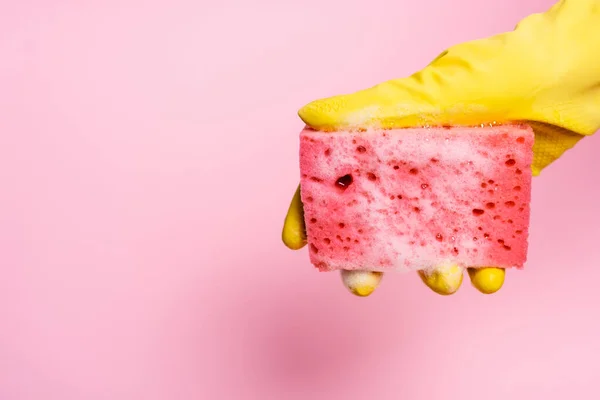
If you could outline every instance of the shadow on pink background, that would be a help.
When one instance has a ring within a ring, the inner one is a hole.
[[[600,137],[587,138],[534,181],[531,247],[526,271],[509,271],[504,289],[493,297],[480,295],[466,282],[454,297],[440,297],[430,292],[415,275],[386,275],[379,290],[366,300],[350,296],[340,284],[338,274],[319,274],[309,265],[307,251],[291,252],[280,243],[281,224],[298,179],[298,134],[302,126],[295,110],[313,99],[360,89],[416,71],[452,44],[512,29],[520,18],[549,8],[550,0],[454,1],[230,1],[209,3],[202,1],[28,1],[0,4],[0,400],[189,399],[593,399],[598,378],[600,277],[598,157]]]

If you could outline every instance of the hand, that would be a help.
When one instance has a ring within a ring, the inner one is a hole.
[[[524,121],[534,129],[535,138],[532,174],[536,176],[586,135],[591,135],[600,128],[600,8],[600,0],[561,0],[545,13],[531,15],[519,23],[514,31],[454,46],[445,51],[422,70],[408,77],[385,82],[371,88],[354,93],[314,101],[301,109],[298,116],[313,129],[333,131],[341,129],[375,126],[387,129],[429,125],[472,125]],[[284,223],[282,240],[290,249],[300,249],[307,243],[299,187],[294,196]],[[439,294],[452,294],[460,287],[463,275],[462,269],[456,267],[420,275],[425,284]],[[493,293],[502,287],[505,275],[504,269],[491,267],[468,270],[472,284],[483,293]],[[369,295],[381,280],[381,273],[343,271],[342,276],[347,287],[357,295]]]

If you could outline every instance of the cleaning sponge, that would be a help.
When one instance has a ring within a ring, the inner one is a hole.
[[[447,127],[354,131],[321,132],[306,128],[300,133],[301,196],[303,203],[311,263],[322,271],[343,270],[402,271],[426,270],[445,266],[522,268],[526,260],[530,209],[532,148],[534,139],[533,130],[527,125],[501,125],[478,127]]]

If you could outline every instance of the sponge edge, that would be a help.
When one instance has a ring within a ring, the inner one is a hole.
[[[311,262],[322,272],[336,269],[383,271],[392,269],[401,271],[428,270],[445,266],[478,267],[493,265],[503,268],[522,267],[526,261],[531,189],[531,174],[533,130],[527,125],[505,125],[488,127],[452,127],[334,132],[330,133],[304,129],[300,135],[301,196],[303,203]]]

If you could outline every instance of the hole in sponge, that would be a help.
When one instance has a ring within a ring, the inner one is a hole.
[[[353,184],[353,178],[351,174],[347,174],[337,179],[335,183],[336,187],[337,187],[343,190],[347,189],[349,185]]]

